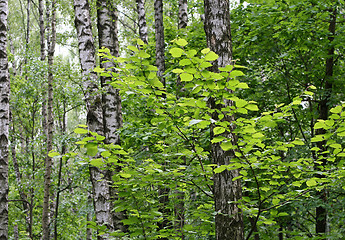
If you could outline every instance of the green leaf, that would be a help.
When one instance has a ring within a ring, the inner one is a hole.
[[[184,39],[178,39],[175,43],[180,46],[185,46],[189,43]]]
[[[233,68],[235,66],[231,65],[228,65],[224,67],[219,67],[220,72],[221,71],[230,72]]]
[[[182,57],[180,56],[184,53],[183,49],[177,48],[173,48],[169,50],[170,54],[175,58]]]
[[[225,132],[225,128],[223,127],[215,127],[213,130],[214,134],[217,135]]]
[[[98,149],[97,144],[93,143],[87,143],[85,146],[86,150],[87,149],[86,153],[90,156],[93,157],[97,155],[98,151]]]
[[[138,48],[137,48],[134,46],[131,45],[127,47],[128,49],[132,51],[137,52],[139,51]]]
[[[248,102],[242,99],[237,99],[236,101],[235,99],[236,107],[239,108],[243,107],[248,104]]]
[[[315,129],[320,129],[325,127],[325,123],[324,120],[317,120],[319,121],[315,123],[314,128]]]
[[[219,166],[219,167],[214,169],[214,173],[217,173],[215,174],[220,173],[227,169],[228,168],[224,165],[223,165]]]
[[[333,108],[329,111],[332,113],[337,114],[341,112],[342,111],[342,107],[341,106],[337,106]]]
[[[317,185],[317,181],[316,183],[315,179],[311,178],[313,179],[310,179],[306,182],[307,186],[312,187],[312,186],[316,186]]]
[[[79,134],[84,134],[88,133],[88,130],[81,128],[76,128],[74,131],[74,133]]]
[[[60,156],[61,155],[57,152],[54,152],[52,151],[47,155],[51,158],[56,157],[56,156]]]
[[[228,150],[232,149],[233,145],[232,144],[230,141],[225,142],[221,143],[221,147],[224,151],[228,151]]]
[[[194,80],[193,79],[193,75],[188,73],[184,73],[180,74],[180,77],[181,81],[185,81],[186,82]]]
[[[245,106],[245,108],[251,111],[258,111],[259,110],[257,106],[258,105],[252,104],[247,104],[249,105]]]
[[[130,178],[131,176],[131,174],[127,173],[120,173],[120,176],[124,178]]]
[[[208,48],[206,48],[202,50],[201,51],[202,54],[206,54],[210,52],[210,49]]]
[[[341,144],[335,143],[333,144],[331,144],[330,147],[333,148],[337,148],[341,149],[342,148]]]
[[[186,66],[191,64],[192,63],[190,59],[181,59],[183,60],[179,61],[179,65],[182,66]]]
[[[101,156],[106,157],[110,157],[111,155],[110,151],[105,151],[101,153]]]
[[[242,76],[245,74],[243,72],[238,70],[235,70],[231,72],[230,75],[231,78],[234,78],[238,76]]]
[[[181,69],[176,68],[178,69],[173,69],[172,72],[175,73],[179,73],[177,74],[182,73],[185,72]]]
[[[207,54],[206,53],[205,60],[208,61],[213,61],[217,60],[219,56],[215,53],[211,51]]]

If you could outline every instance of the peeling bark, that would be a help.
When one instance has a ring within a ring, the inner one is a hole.
[[[8,149],[9,127],[9,105],[10,85],[8,68],[7,47],[7,27],[8,5],[8,0],[0,0],[0,240],[8,240],[8,193],[9,189],[8,182]]]
[[[235,202],[242,199],[242,189],[240,180],[233,181],[234,178],[239,176],[239,170],[234,170],[228,171],[226,170],[220,173],[214,174],[214,192],[215,210],[218,214],[215,216],[216,240],[238,240],[244,238],[244,232],[242,211]],[[204,24],[208,47],[220,56],[213,64],[211,68],[213,72],[219,72],[218,68],[223,67],[232,63],[232,51],[229,6],[229,1],[217,0],[204,0],[205,12],[205,26]],[[219,166],[230,164],[235,153],[231,151],[225,151],[221,148],[219,143],[214,143],[211,147],[211,155],[213,162]],[[233,105],[232,101],[225,101],[224,104],[215,104],[216,99],[210,99],[209,103],[212,109],[219,110],[223,107]],[[227,132],[226,137],[230,139],[235,143],[237,137]],[[221,121],[226,121],[230,123],[233,121],[233,116],[227,116]],[[217,110],[212,116],[212,119],[219,120]],[[213,131],[214,126],[211,124],[211,140],[214,136]]]

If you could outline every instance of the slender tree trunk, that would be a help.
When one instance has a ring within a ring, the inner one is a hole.
[[[164,35],[163,14],[163,4],[162,0],[155,0],[154,6],[155,16],[155,30],[156,50],[156,65],[158,69],[157,74],[158,77],[165,87],[165,80],[163,76],[165,70],[164,41]]]
[[[8,0],[0,0],[0,240],[8,240],[8,193],[9,189],[8,182],[8,150],[9,128],[9,105],[10,85],[8,68],[7,47],[7,27],[8,5]]]
[[[41,61],[44,61],[45,59],[45,34],[44,17],[44,11],[43,0],[39,0],[38,2],[39,18],[40,37],[40,55]]]
[[[179,0],[179,24],[178,22],[179,29],[182,29],[187,27],[188,23],[188,7],[187,0]]]
[[[148,31],[146,22],[145,1],[146,0],[136,0],[137,8],[138,19],[139,31],[140,38],[146,45],[148,42]]]
[[[43,229],[42,238],[44,240],[49,240],[50,238],[49,223],[50,225],[49,214],[49,204],[50,196],[51,180],[52,164],[52,160],[50,156],[49,158],[49,153],[52,149],[53,131],[53,85],[53,69],[54,57],[56,41],[56,13],[55,0],[53,0],[51,7],[52,12],[51,21],[51,36],[48,30],[47,40],[48,52],[48,94],[47,129],[47,151],[45,161],[44,191],[44,195],[42,217],[42,231]],[[49,21],[50,17],[49,14],[50,10],[48,8],[49,8],[47,3],[47,18]]]
[[[19,240],[19,235],[18,226],[16,223],[14,226],[13,232],[14,230],[14,240]]]
[[[75,20],[75,24],[77,32],[79,47],[79,54],[83,78],[83,86],[87,112],[87,123],[90,131],[95,132],[101,135],[104,135],[103,120],[102,97],[98,90],[97,79],[97,74],[93,70],[96,66],[94,42],[92,34],[89,4],[87,0],[74,0]],[[113,220],[111,212],[110,189],[109,184],[104,176],[107,176],[107,172],[92,166],[90,166],[90,179],[92,184],[94,208],[95,209],[96,221],[98,225],[106,225],[109,230],[113,230],[114,228]],[[106,235],[98,236],[98,240],[107,239],[108,236]]]
[[[328,39],[330,48],[328,50],[326,62],[325,76],[324,87],[323,91],[324,93],[318,107],[319,109],[319,119],[326,120],[328,119],[329,112],[329,108],[332,92],[332,88],[334,60],[335,49],[333,44],[336,28],[336,18],[337,14],[336,5],[333,8],[329,10],[330,14],[329,33]],[[325,206],[321,205],[321,206],[316,207],[316,234],[325,234],[327,230],[327,211]],[[319,193],[319,197],[323,205],[327,203],[327,189],[324,189]],[[326,141],[317,142],[317,146],[322,150],[319,152],[323,152],[327,150]],[[327,163],[327,156],[324,154],[320,156],[322,159],[322,164],[321,168],[325,167]],[[316,133],[317,135],[326,133],[325,129],[317,129]],[[326,176],[319,174],[317,177],[322,178]],[[317,165],[316,168],[320,168]]]
[[[114,88],[108,83],[112,81],[112,77],[101,76],[101,85],[105,93],[102,94],[103,114],[103,126],[105,138],[105,143],[109,144],[120,145],[120,138],[117,132],[122,125],[122,121],[121,98],[119,94],[119,90]],[[115,6],[108,0],[97,0],[97,14],[99,46],[100,48],[104,47],[110,49],[110,54],[116,57],[119,56],[117,28],[117,11]],[[124,212],[113,212],[112,216],[113,220],[113,230],[127,231],[121,221],[125,218]],[[113,61],[101,61],[100,66],[107,71],[114,71],[115,65]],[[111,197],[110,202],[111,208],[114,208],[113,202],[119,197],[115,188],[110,187],[110,193]],[[113,172],[110,170],[105,170],[106,173],[105,177],[109,183],[111,183]],[[119,168],[115,170],[118,172]]]
[[[239,201],[242,197],[241,180],[232,181],[234,178],[239,176],[239,170],[226,171],[226,170],[213,176],[214,182],[214,190],[215,212],[218,214],[215,216],[216,240],[237,240],[244,239],[244,232],[242,211],[235,202]],[[232,63],[232,50],[229,7],[229,0],[204,0],[205,14],[205,31],[207,39],[207,43],[210,49],[219,55],[219,59],[214,62],[212,69],[215,72],[219,72],[218,67],[222,67]],[[230,164],[235,154],[231,151],[225,151],[221,148],[219,143],[214,143],[211,147],[211,155],[213,162],[219,166]],[[230,101],[225,101],[224,104],[215,104],[216,99],[210,99],[210,106],[214,109],[220,109],[225,106],[231,106],[234,104]],[[226,116],[223,121],[233,122],[233,116]],[[227,132],[226,137],[235,141],[236,137]],[[218,120],[218,115],[216,112],[212,116],[213,119]],[[211,126],[211,140],[214,136],[213,131],[214,126]]]

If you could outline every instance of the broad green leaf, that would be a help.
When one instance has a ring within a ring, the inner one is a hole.
[[[342,148],[341,144],[335,143],[333,144],[332,144],[329,146],[333,148],[337,148],[341,149]]]
[[[329,111],[332,113],[337,114],[341,112],[342,111],[342,107],[341,106],[337,106],[333,108]]]
[[[175,58],[182,57],[180,56],[184,53],[183,49],[177,48],[173,48],[169,50],[170,54]]]
[[[181,59],[183,60],[179,61],[179,65],[182,66],[186,66],[191,64],[192,63],[190,59]]]
[[[221,147],[224,151],[228,151],[228,150],[232,149],[233,145],[232,144],[230,141],[225,142],[221,143]]]
[[[235,66],[231,65],[228,65],[224,67],[219,67],[220,72],[221,71],[230,72],[233,68]]]
[[[236,101],[235,99],[236,107],[239,108],[243,107],[248,104],[248,102],[242,99],[237,99]]]
[[[214,134],[217,135],[225,132],[225,128],[223,127],[215,127],[213,130]]]
[[[307,186],[309,186],[310,187],[318,185],[317,184],[317,183],[314,179],[310,179],[306,182]]]
[[[88,150],[86,151],[88,155],[92,157],[95,156],[96,156],[97,152],[98,154],[98,149],[97,144],[93,143],[87,143],[85,146],[85,148]]]
[[[127,173],[120,173],[120,176],[124,178],[130,178],[131,176],[131,174]]]
[[[178,39],[175,43],[180,46],[185,46],[189,43],[184,39]]]
[[[110,157],[111,155],[111,153],[109,151],[105,151],[101,153],[101,156],[106,157]]]
[[[291,143],[295,145],[305,145],[303,141],[299,139],[297,139],[292,142]]]
[[[128,49],[132,51],[137,52],[139,51],[137,47],[131,45],[127,47]]]
[[[188,73],[184,73],[180,74],[180,77],[181,81],[185,81],[186,82],[194,80],[193,79],[193,75]]]
[[[319,121],[315,123],[314,128],[315,129],[320,129],[325,127],[325,123],[324,120],[317,120]]]
[[[231,72],[230,75],[231,78],[234,78],[238,76],[242,76],[245,74],[243,72],[238,70],[235,70]]]
[[[245,108],[251,111],[258,111],[259,110],[257,106],[258,105],[253,104],[249,104],[245,106]]]
[[[81,128],[76,128],[74,131],[74,133],[79,134],[84,134],[88,133],[88,130]]]
[[[202,54],[206,54],[210,52],[210,49],[208,48],[206,48],[202,50],[201,51]]]
[[[213,61],[217,60],[219,56],[215,53],[211,51],[210,52],[206,54],[205,59],[207,61]]]
[[[238,88],[247,89],[250,87],[248,86],[247,83],[240,82],[236,87]]]
[[[227,169],[228,168],[224,165],[223,165],[219,166],[219,167],[214,169],[214,173],[220,173]]]
[[[181,69],[176,68],[178,69],[173,69],[172,72],[175,73],[182,73],[185,71]]]

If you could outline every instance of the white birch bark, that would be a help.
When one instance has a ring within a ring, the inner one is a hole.
[[[137,8],[138,19],[139,31],[139,35],[141,40],[146,44],[148,43],[148,30],[146,22],[145,2],[145,0],[136,0]]]
[[[93,70],[96,66],[94,40],[92,34],[90,12],[88,0],[74,0],[75,20],[75,24],[77,31],[79,50],[79,55],[83,78],[83,84],[84,94],[87,111],[87,123],[90,131],[96,132],[101,135],[104,135],[103,122],[102,96],[99,91],[97,81],[97,74]],[[95,208],[96,221],[98,225],[106,225],[111,232],[114,228],[114,226],[111,211],[110,189],[109,184],[104,176],[107,176],[107,172],[94,167],[90,166],[90,179],[92,183],[94,210]],[[98,235],[98,240],[107,239],[109,238],[106,234],[101,236]]]
[[[8,67],[7,48],[7,27],[8,5],[8,0],[0,0],[0,240],[8,240],[8,193],[9,189],[8,184],[8,149],[9,127],[9,101],[10,87]]]

